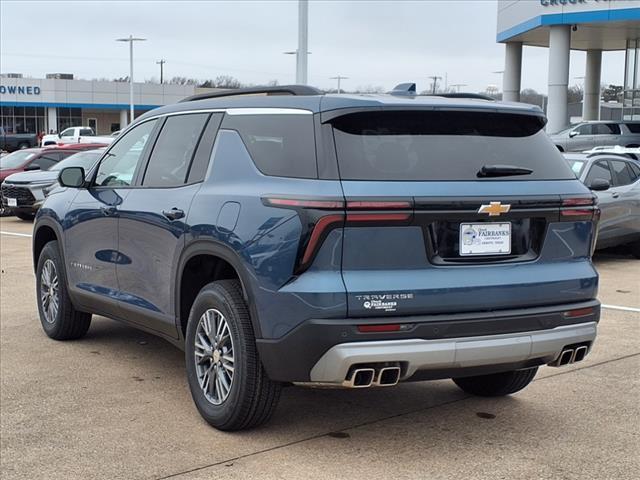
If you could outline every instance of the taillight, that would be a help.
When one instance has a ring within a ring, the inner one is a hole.
[[[564,312],[564,316],[568,318],[575,318],[592,315],[595,313],[595,309],[592,307],[586,307],[588,308],[584,308],[571,310]]]
[[[331,230],[345,225],[352,226],[399,224],[409,224],[413,215],[413,200],[400,199],[370,200],[363,199],[345,201],[333,198],[309,198],[277,196],[262,197],[263,204],[273,207],[293,209],[297,211],[303,227],[303,231],[299,248],[295,273],[301,273],[309,267],[322,244]]]
[[[560,210],[560,220],[570,221],[583,220],[598,220],[600,211],[597,206],[597,198],[594,196],[589,196],[587,197],[570,197],[562,199],[562,206]]]

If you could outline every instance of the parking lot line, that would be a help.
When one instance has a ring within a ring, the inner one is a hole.
[[[4,231],[0,231],[0,234],[13,236],[26,237],[31,238],[32,236],[32,234],[28,234],[12,232]]]
[[[615,310],[625,311],[636,312],[640,312],[640,308],[613,305],[603,304],[600,306],[603,308]]]

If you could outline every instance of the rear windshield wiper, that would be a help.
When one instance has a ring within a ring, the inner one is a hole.
[[[532,170],[527,168],[510,165],[484,165],[477,173],[477,177],[500,177],[505,176],[528,175],[534,172]]]

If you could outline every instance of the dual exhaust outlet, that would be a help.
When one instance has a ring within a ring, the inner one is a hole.
[[[342,385],[348,388],[357,388],[378,387],[393,386],[397,384],[400,378],[401,370],[399,366],[376,367],[359,367],[351,369]]]
[[[563,349],[559,357],[553,362],[548,365],[558,367],[563,366],[577,362],[582,361],[585,357],[588,351],[588,345],[584,345],[573,348],[569,346]]]

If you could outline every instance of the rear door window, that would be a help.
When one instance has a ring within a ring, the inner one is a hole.
[[[201,136],[204,127],[209,117],[208,113],[190,114],[172,116],[168,117],[159,135],[152,152],[147,166],[142,185],[149,187],[171,187],[185,184],[193,156]]]
[[[221,128],[238,131],[256,166],[263,174],[273,176],[303,178],[317,178],[317,172],[313,115],[309,114],[285,114],[235,115],[226,114]]]
[[[586,185],[590,185],[594,179],[600,179],[607,180],[612,185],[612,176],[609,167],[608,163],[605,161],[601,161],[594,164],[591,168],[585,180]]]
[[[631,133],[640,133],[640,123],[627,123],[626,125],[627,127]]]
[[[594,124],[593,126],[594,130],[594,134],[599,135],[616,135],[620,134],[620,127],[616,124]]]
[[[371,111],[345,115],[332,120],[334,136],[340,173],[342,180],[447,181],[486,180],[477,176],[482,166],[495,165],[506,165],[531,169],[532,173],[527,175],[486,177],[490,180],[528,180],[575,179],[574,173],[550,139],[542,130],[544,124],[542,118],[538,116],[485,112],[441,111]]]

